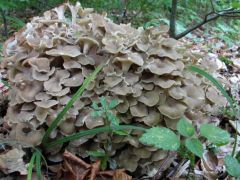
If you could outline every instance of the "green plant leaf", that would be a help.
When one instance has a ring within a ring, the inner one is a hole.
[[[180,144],[180,142],[178,138],[174,132],[167,128],[161,127],[152,127],[154,128],[147,129],[145,133],[141,136],[139,140],[144,144],[148,145],[152,145],[157,148],[167,150],[176,150],[179,148]]]
[[[57,127],[59,123],[68,111],[72,106],[76,100],[80,97],[86,88],[87,88],[91,81],[95,79],[97,75],[101,70],[103,66],[101,65],[99,65],[95,70],[95,71],[88,76],[84,81],[82,85],[78,90],[73,96],[67,104],[63,109],[53,121],[45,133],[42,141],[44,145],[47,141],[49,136],[53,130]]]
[[[195,139],[186,139],[185,144],[186,148],[191,152],[201,158],[202,158],[203,152],[203,148],[202,144],[198,139],[194,138]]]
[[[221,146],[229,143],[230,138],[230,134],[226,131],[217,127],[212,124],[202,124],[200,127],[200,134],[204,137],[206,138],[211,142],[218,146]]]
[[[103,151],[87,151],[88,155],[94,157],[102,157],[106,156],[106,153]]]
[[[119,104],[118,100],[112,100],[109,105],[109,109],[113,109],[114,108]]]
[[[28,166],[28,171],[27,180],[32,180],[32,178],[33,168],[35,163],[37,152],[38,151],[35,151],[32,156]]]
[[[237,159],[229,155],[227,155],[226,157],[225,155],[224,162],[225,163],[227,172],[232,176],[236,177],[240,177],[240,164],[237,160]]]
[[[182,118],[178,121],[177,125],[177,129],[180,134],[186,137],[190,137],[194,135],[195,131],[195,130],[192,124],[185,119],[186,118]]]

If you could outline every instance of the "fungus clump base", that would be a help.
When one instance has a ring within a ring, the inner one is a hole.
[[[94,119],[91,115],[92,110],[91,105],[93,101],[99,102],[99,97],[104,96],[108,100],[117,99],[119,103],[114,112],[120,120],[121,124],[135,124],[145,127],[164,126],[175,130],[178,119],[184,116],[195,124],[208,121],[207,114],[216,111],[219,105],[225,104],[225,100],[216,89],[201,77],[186,70],[186,65],[193,63],[193,61],[186,51],[179,53],[176,47],[177,41],[168,37],[166,33],[167,27],[155,27],[147,29],[140,28],[136,29],[129,24],[115,24],[104,15],[94,13],[93,9],[83,8],[78,2],[76,5],[64,4],[44,13],[42,17],[35,17],[28,24],[5,43],[4,50],[4,59],[1,66],[7,70],[8,78],[11,88],[9,92],[9,104],[5,120],[12,128],[10,134],[11,138],[36,146],[40,144],[44,133],[46,129],[71,98],[86,77],[100,64],[105,63],[104,68],[66,115],[58,127],[50,136],[51,142],[56,139],[82,130],[91,129],[104,125],[104,120],[100,118]],[[139,172],[151,175],[157,170],[162,160],[167,156],[168,152],[140,144],[137,138],[141,135],[137,132],[127,136],[113,135],[110,156],[111,162],[117,162],[117,166],[124,168],[132,172]],[[89,156],[87,151],[101,151],[106,143],[108,134],[100,134],[95,136],[90,136],[70,142],[66,148],[70,151],[84,158]],[[61,160],[60,153],[63,147],[59,146],[48,151],[48,159],[56,162]]]

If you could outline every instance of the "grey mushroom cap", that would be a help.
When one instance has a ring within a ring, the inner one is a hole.
[[[185,112],[187,108],[187,106],[176,100],[172,98],[167,98],[166,103],[159,106],[158,108],[161,113],[166,116],[170,118],[171,119],[176,119],[182,117],[182,116]]]
[[[63,56],[76,57],[80,55],[81,55],[80,49],[76,46],[60,46],[56,49],[54,49],[47,51],[46,50],[46,54],[52,56]]]

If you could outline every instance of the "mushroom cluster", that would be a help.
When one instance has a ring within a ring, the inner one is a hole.
[[[186,65],[192,63],[191,56],[186,56],[186,53],[179,53],[176,47],[177,41],[168,37],[164,26],[145,29],[141,28],[135,29],[129,24],[115,24],[104,15],[94,13],[93,9],[84,8],[78,2],[76,5],[64,4],[44,13],[42,17],[34,17],[29,24],[4,43],[4,60],[1,66],[7,70],[8,78],[11,88],[9,92],[9,105],[5,119],[12,128],[10,134],[12,138],[35,146],[39,144],[47,127],[67,103],[87,76],[100,64],[105,64],[104,68],[66,115],[58,127],[49,137],[53,140],[82,130],[91,129],[105,124],[102,118],[94,119],[91,115],[92,110],[91,105],[93,101],[99,101],[99,97],[104,96],[108,100],[116,99],[120,102],[115,111],[116,115],[122,124],[137,124],[141,126],[149,127],[161,125],[175,130],[177,122],[183,115],[194,123],[207,121],[207,113],[216,112],[218,106],[223,105],[226,101],[214,87],[200,76],[186,70]],[[133,172],[142,168],[149,174],[158,168],[161,161],[168,155],[165,151],[143,145],[138,142],[138,132],[125,136],[114,136],[112,140],[111,159],[117,161],[119,166]],[[94,135],[70,142],[67,149],[84,158],[88,156],[87,150],[101,150],[106,142],[107,134]],[[53,161],[59,161],[58,155],[62,146],[50,151],[49,159]]]

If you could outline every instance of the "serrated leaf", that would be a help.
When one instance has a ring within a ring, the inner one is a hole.
[[[100,102],[103,108],[106,110],[108,109],[106,98],[102,96],[101,98],[100,96]]]
[[[140,142],[147,145],[151,145],[157,148],[167,150],[176,150],[179,148],[180,144],[180,142],[177,136],[174,132],[167,128],[161,127],[152,127],[154,128],[147,129],[145,133],[139,138]]]
[[[114,108],[119,104],[118,100],[112,100],[109,105],[109,109],[113,109]]]
[[[177,129],[180,134],[186,137],[190,137],[194,135],[195,131],[195,130],[191,123],[186,120],[185,118],[181,118],[178,122],[177,125]]]
[[[240,164],[237,160],[237,159],[229,155],[227,155],[224,159],[224,164],[225,162],[227,172],[232,176],[236,177],[240,177]]]
[[[87,151],[88,155],[94,157],[102,157],[106,156],[106,153],[103,151]]]
[[[188,139],[185,141],[185,145],[188,150],[197,156],[201,158],[202,158],[203,152],[203,148],[202,144],[199,140],[194,138],[195,139]]]
[[[200,134],[204,137],[208,139],[208,140],[218,146],[221,146],[229,143],[230,138],[230,134],[226,131],[217,127],[212,124],[204,124],[200,126]]]

